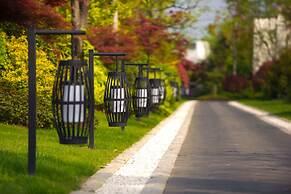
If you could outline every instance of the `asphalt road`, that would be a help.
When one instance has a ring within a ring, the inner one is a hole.
[[[247,113],[228,105],[224,102],[199,102],[196,107],[189,131],[176,161],[174,168],[168,181],[164,193],[168,194],[173,193],[195,193],[200,194],[213,193],[217,194],[222,193],[241,193],[284,194],[286,193],[291,194],[291,136]]]

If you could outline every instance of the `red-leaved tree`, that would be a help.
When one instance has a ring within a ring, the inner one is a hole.
[[[178,65],[178,72],[183,83],[184,87],[188,88],[190,83],[190,81],[188,73],[184,65],[182,60]]]
[[[48,0],[43,2],[35,0],[0,0],[0,22],[7,21],[14,22],[23,25],[35,24],[39,27],[64,27],[68,25],[64,20],[64,18],[60,14],[55,11],[53,7],[58,5],[62,5],[64,2],[64,0]]]
[[[158,49],[161,45],[161,42],[167,38],[168,34],[165,30],[166,30],[164,26],[162,24],[160,20],[147,18],[144,15],[140,14],[136,17],[130,20],[126,21],[126,25],[131,26],[133,27],[130,29],[133,33],[132,35],[134,36],[136,41],[138,46],[139,44],[139,48],[149,56],[153,54],[157,48]]]
[[[97,51],[102,52],[124,52],[128,54],[125,58],[125,59],[130,60],[134,56],[136,49],[137,51],[136,44],[136,43],[133,37],[129,34],[121,30],[115,32],[112,30],[112,26],[107,26],[109,27],[105,27],[91,28],[89,33],[88,35],[88,39]],[[105,57],[100,59],[106,63],[110,63],[112,62],[110,58]]]

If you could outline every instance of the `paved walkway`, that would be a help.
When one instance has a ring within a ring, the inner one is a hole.
[[[156,127],[150,133],[134,146],[122,154],[104,169],[99,171],[83,184],[82,188],[78,191],[73,192],[73,194],[87,194],[91,193],[110,194],[120,193],[123,194],[153,193],[162,193],[168,177],[170,174],[180,147],[187,133],[196,101],[191,101],[185,103],[169,117],[162,122]],[[156,182],[152,183],[150,179],[158,180],[159,184]],[[164,163],[163,167],[158,167],[158,165]],[[165,164],[165,156],[167,160]],[[153,178],[154,174],[157,177]],[[161,174],[164,177],[160,177]]]
[[[189,131],[180,152],[171,175],[166,185],[165,194],[176,193],[195,193],[200,194],[213,193],[217,194],[222,193],[257,193],[268,194],[272,193],[277,194],[291,193],[291,136],[272,126],[262,121],[259,118],[231,106],[223,102],[199,102],[196,107]]]
[[[280,194],[291,193],[291,128],[289,123],[273,117],[267,113],[258,111],[234,102],[201,102],[191,101],[185,103],[172,115],[157,126],[139,142],[119,156],[103,169],[99,171],[84,183],[81,189],[72,194],[90,194],[94,193],[107,194],[163,194],[175,193],[218,194],[238,193]]]

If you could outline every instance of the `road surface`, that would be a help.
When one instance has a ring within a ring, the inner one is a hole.
[[[213,193],[217,194],[222,193],[243,193],[282,194],[286,193],[291,194],[291,136],[249,114],[230,106],[224,102],[199,102],[196,106],[189,131],[181,149],[170,177],[168,180],[164,193],[166,194],[179,193],[195,193],[200,194]]]

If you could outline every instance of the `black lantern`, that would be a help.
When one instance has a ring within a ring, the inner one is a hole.
[[[58,67],[53,89],[53,95],[52,104],[54,119],[54,123],[58,133],[60,144],[86,144],[88,140],[88,135],[90,124],[93,121],[92,112],[93,109],[89,106],[92,106],[92,97],[90,92],[89,81],[88,67],[85,61],[77,60],[68,60],[66,61],[61,61]]]
[[[163,71],[159,68],[155,69],[158,71],[159,71],[160,78],[159,79],[159,104],[163,104],[164,100],[165,102],[166,96],[166,86],[165,81],[166,80],[162,79],[162,75],[161,71]]]
[[[156,68],[148,68],[148,71],[150,71],[154,73],[154,78],[150,79],[149,80],[150,87],[151,93],[151,109],[153,110],[157,108],[159,106],[160,102],[160,79],[157,79],[156,76],[156,71],[160,70]]]
[[[131,97],[129,89],[128,82],[126,77],[126,73],[122,71],[118,71],[118,62],[117,57],[120,56],[125,56],[125,54],[123,53],[100,53],[96,55],[103,56],[115,56],[116,58],[116,70],[108,73],[107,81],[106,83],[104,97],[104,105],[106,117],[108,122],[109,126],[114,127],[125,127],[130,114],[130,105]]]
[[[138,75],[135,80],[134,87],[132,87],[132,95],[133,99],[132,103],[136,118],[139,118],[145,115],[148,115],[149,113],[151,94],[149,81],[148,76],[148,72],[146,77],[143,76],[143,67],[144,65],[148,66],[148,64],[137,64],[139,63],[134,64],[130,63],[132,64],[126,63],[128,64],[124,64],[124,66],[138,66]]]
[[[179,86],[177,82],[173,81],[171,81],[170,84],[171,85],[173,98],[177,101],[179,100]]]
[[[147,78],[141,77],[137,77],[135,83],[134,93],[133,100],[133,104],[135,112],[136,117],[139,118],[145,115],[148,115],[149,113],[151,92],[150,88],[149,79]]]
[[[163,79],[159,79],[159,103],[161,104],[165,101],[166,97],[166,90],[165,81]]]

